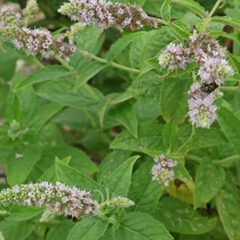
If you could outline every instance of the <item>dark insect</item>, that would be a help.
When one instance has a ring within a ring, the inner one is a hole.
[[[208,84],[207,83],[203,83],[201,86],[201,90],[206,93],[212,93],[217,87],[218,89],[218,85],[216,83],[212,83]]]

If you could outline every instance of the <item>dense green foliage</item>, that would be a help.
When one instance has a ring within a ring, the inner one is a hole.
[[[105,30],[95,26],[85,26],[77,36],[77,50],[68,62],[61,58],[45,60],[37,56],[28,56],[22,51],[18,51],[8,41],[1,41],[0,50],[0,162],[2,171],[1,188],[11,187],[17,184],[46,181],[51,183],[60,182],[91,192],[94,199],[101,203],[112,197],[120,196],[128,198],[136,204],[128,208],[103,209],[100,215],[79,219],[61,216],[43,219],[43,209],[23,206],[0,207],[0,239],[11,240],[66,240],[228,240],[240,240],[240,81],[240,4],[239,0],[218,1],[188,0],[118,0],[124,3],[138,3],[149,15],[163,20],[163,25],[156,28],[147,27],[135,32],[113,28]],[[171,72],[158,65],[158,55],[171,42],[186,43],[194,29],[205,31],[227,49],[227,57],[236,72],[219,88],[225,95],[217,100],[217,119],[209,129],[203,129],[192,126],[188,117],[188,91],[194,80],[198,77],[195,64],[191,64],[185,69]],[[53,32],[67,29],[71,24],[70,20],[56,12],[64,0],[40,1],[41,17],[30,24],[31,27],[47,27]],[[164,153],[179,163],[175,168],[175,180],[167,187],[162,184],[152,180],[151,169],[154,163],[153,158]],[[25,1],[15,1],[24,7]]]

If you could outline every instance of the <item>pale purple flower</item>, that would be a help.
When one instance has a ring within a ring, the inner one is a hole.
[[[190,35],[189,42],[189,46],[193,55],[194,55],[195,59],[197,62],[197,63],[201,64],[205,62],[207,58],[211,57],[212,58],[225,58],[225,49],[222,48],[218,42],[207,34],[205,33],[198,33],[195,31],[191,37]]]
[[[70,187],[58,182],[54,184],[46,182],[40,182],[42,183],[17,185],[13,187],[5,189],[0,192],[0,204],[6,207],[10,205],[14,205],[33,206],[44,208],[49,212],[55,215],[61,215],[70,216],[74,218],[80,218],[84,216],[97,215],[99,207],[98,203],[94,201],[90,193],[86,191],[81,190],[75,187]]]
[[[160,66],[167,68],[170,70],[184,69],[191,60],[190,54],[190,50],[181,44],[170,43],[166,48],[160,55],[158,59]]]
[[[17,24],[22,18],[22,14],[15,8],[12,6],[6,5],[2,5],[4,6],[0,7],[0,24],[3,28],[4,27],[8,25],[8,26],[12,26],[13,24]]]
[[[166,186],[168,186],[170,182],[174,180],[174,172],[173,168],[177,165],[177,161],[173,160],[169,158],[164,155],[160,155],[160,156],[154,158],[155,163],[153,166],[151,171],[152,175],[152,180],[157,181],[164,184]]]
[[[114,26],[119,26],[123,28],[127,28],[131,30],[137,30],[145,26],[151,26],[156,27],[158,24],[155,19],[148,16],[141,7],[135,4],[112,3],[104,0],[70,0],[69,2],[62,5],[59,10],[60,13],[68,16],[73,21],[78,21],[84,23],[88,25],[95,25],[105,29]]]
[[[39,11],[39,7],[37,3],[37,0],[28,0],[26,4],[25,10],[24,8],[23,11],[22,10],[24,17],[31,18],[35,16]]]
[[[198,73],[200,77],[202,82],[207,83],[215,83],[218,85],[220,85],[224,83],[226,79],[234,74],[234,70],[233,69],[225,59],[221,58],[216,58],[210,57],[205,59],[203,64],[201,65],[200,66]]]
[[[192,124],[193,125],[200,128],[209,128],[216,119],[217,117],[216,110],[217,112],[217,107],[214,103],[216,97],[213,92],[209,93],[201,91],[201,84],[199,83],[194,83],[188,93],[189,96],[188,101],[189,112],[188,112],[190,120]]]

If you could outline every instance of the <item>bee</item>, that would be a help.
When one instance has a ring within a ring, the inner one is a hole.
[[[204,83],[201,85],[201,90],[206,93],[210,93],[209,94],[213,92],[213,91],[219,87],[215,82],[211,83],[208,83],[210,84]]]

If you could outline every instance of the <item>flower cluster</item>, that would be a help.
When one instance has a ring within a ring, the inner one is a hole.
[[[224,83],[227,78],[232,75],[233,75],[234,72],[232,68],[229,64],[226,59],[222,58],[220,58],[208,57],[210,58],[206,58],[206,59],[202,65],[201,64],[198,73],[203,83],[215,83],[219,86]]]
[[[49,58],[50,54],[51,54],[49,50],[53,42],[51,34],[48,30],[42,29],[36,29],[32,30],[28,28],[24,27],[21,28],[17,29],[18,31],[14,33],[16,33],[15,37],[12,42],[17,49],[23,49],[26,51],[27,55],[35,55],[40,54],[45,58]]]
[[[195,30],[194,32],[189,38],[189,47],[191,50],[197,63],[202,64],[200,63],[204,63],[206,58],[210,57],[217,58],[224,58],[225,54],[225,52],[224,50],[217,41],[209,36],[208,34],[204,33],[197,33]]]
[[[192,124],[198,127],[205,128],[209,128],[216,119],[216,115],[217,107],[214,103],[216,97],[214,90],[224,83],[226,79],[233,75],[234,73],[233,69],[227,61],[225,51],[218,42],[205,33],[200,33],[194,32],[189,39],[189,46],[185,47],[181,44],[170,43],[163,52],[159,55],[159,65],[172,71],[186,68],[187,64],[194,61],[199,67],[198,74],[200,78],[200,83],[194,83],[189,91],[188,106],[189,104],[189,116]]]
[[[189,41],[189,47],[185,47],[181,44],[170,43],[163,52],[159,55],[159,63],[162,67],[167,68],[172,71],[174,70],[186,68],[187,64],[195,60],[195,62],[199,65],[199,69],[198,73],[200,77],[202,83],[215,83],[219,85],[223,84],[226,79],[231,76],[234,72],[232,68],[226,59],[224,50],[217,41],[213,39],[208,35],[204,33],[199,34],[195,32],[190,36]]]
[[[183,44],[180,44],[170,43],[166,48],[160,55],[158,61],[159,59],[159,64],[163,67],[170,69],[168,70],[173,70],[182,69],[186,68],[187,64],[187,63],[191,62],[191,54],[190,49],[184,47]]]
[[[132,30],[136,30],[140,29],[144,26],[152,26],[156,27],[158,24],[155,19],[148,16],[141,7],[135,4],[127,4],[106,2],[105,0],[71,0],[67,3],[65,3],[60,7],[59,12],[64,15],[68,16],[72,21],[78,21],[84,23],[88,25],[95,25],[100,27],[106,29],[113,26],[118,26]]]
[[[205,33],[197,34],[199,33],[194,32],[189,41],[189,46],[194,57],[196,62],[199,64],[199,69],[198,73],[201,79],[201,83],[216,83],[218,86],[224,83],[226,79],[234,74],[233,70],[226,59],[225,55],[225,51],[216,40],[212,39],[210,36]]]
[[[216,96],[215,98],[214,92],[209,93],[202,90],[202,85],[199,83],[194,83],[191,87],[188,93],[189,97],[188,100],[189,112],[189,116],[191,123],[197,127],[204,128],[209,128],[216,119],[217,117],[216,113],[217,109],[217,107],[214,103]]]
[[[16,25],[22,18],[22,14],[14,8],[12,6],[4,5],[0,8],[0,27],[3,28],[8,26],[8,27]],[[2,28],[1,31],[3,30]]]
[[[23,16],[29,18],[35,17],[33,16],[38,13],[39,9],[38,5],[36,0],[28,0],[26,6],[25,10],[24,8],[23,11]]]
[[[21,13],[19,13],[5,6],[0,9],[0,26],[2,26],[0,33],[4,39],[12,42],[16,48],[24,50],[27,54],[31,56],[40,55],[44,58],[48,59],[51,55],[53,53],[57,54],[66,59],[74,53],[76,49],[72,39],[71,44],[68,40],[67,42],[65,36],[61,35],[52,36],[51,32],[46,29],[30,29],[26,27],[22,26],[22,17]],[[33,11],[36,11],[36,1],[29,1],[27,6],[26,11],[28,8],[28,13],[25,12],[24,14],[33,14]]]
[[[164,184],[166,186],[168,186],[170,182],[174,180],[174,172],[173,168],[177,165],[177,161],[171,159],[163,155],[159,156],[154,158],[155,163],[152,168],[151,173],[152,171],[152,180],[157,181]]]
[[[0,192],[0,204],[4,206],[14,205],[33,206],[45,208],[50,213],[57,215],[61,215],[70,216],[74,218],[80,218],[84,216],[94,215],[98,213],[99,206],[97,202],[93,200],[90,193],[85,191],[80,190],[74,187],[69,187],[61,183],[52,184],[47,182],[41,182],[41,183],[21,185],[17,185],[11,188],[5,189]]]

